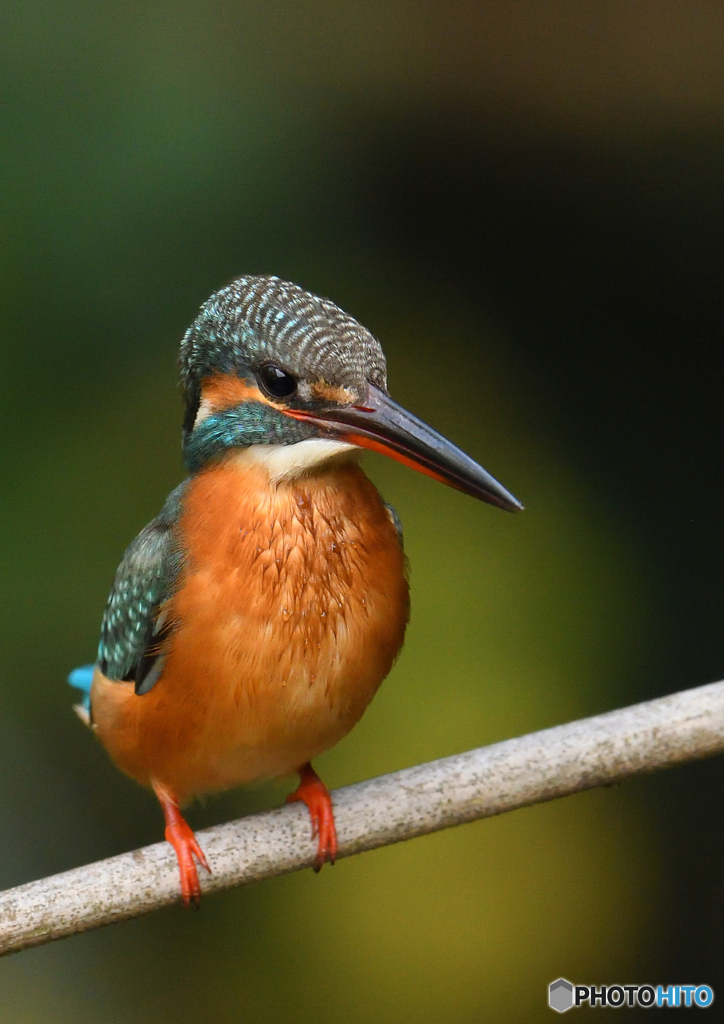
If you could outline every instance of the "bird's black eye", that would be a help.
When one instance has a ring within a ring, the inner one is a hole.
[[[293,394],[297,388],[297,381],[292,375],[273,364],[266,364],[258,371],[258,379],[262,389],[271,397],[284,398]]]

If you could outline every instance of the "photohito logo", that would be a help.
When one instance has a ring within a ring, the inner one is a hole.
[[[710,985],[600,985],[575,985],[564,978],[560,978],[549,985],[548,1001],[550,1008],[560,1013],[582,1005],[594,1007],[656,1007],[660,1008],[699,1007],[710,1007],[714,1000],[714,991]]]

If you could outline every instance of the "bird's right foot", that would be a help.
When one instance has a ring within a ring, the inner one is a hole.
[[[197,860],[210,875],[211,871],[204,853],[197,841],[193,831],[181,814],[177,801],[166,788],[157,783],[152,786],[163,809],[166,823],[165,838],[172,846],[176,854],[179,868],[181,891],[184,903],[187,907],[193,901],[198,910],[201,891],[196,865]]]

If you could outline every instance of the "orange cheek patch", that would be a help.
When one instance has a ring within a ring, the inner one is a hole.
[[[247,401],[254,401],[267,402],[258,387],[232,375],[216,375],[201,382],[201,398],[213,412],[219,412]]]
[[[321,400],[343,405],[352,403],[357,400],[357,396],[348,389],[332,385],[323,380],[311,384],[311,390],[312,394],[315,399]]]

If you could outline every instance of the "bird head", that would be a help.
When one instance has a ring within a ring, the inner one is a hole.
[[[464,492],[512,512],[523,506],[481,467],[459,449],[391,399],[387,391],[386,362],[380,345],[369,331],[327,299],[316,297],[295,285],[270,276],[244,276],[209,298],[181,344],[180,362],[186,406],[184,425],[184,455],[192,473],[230,450],[244,449],[248,457],[263,463],[275,481],[301,474],[359,448],[376,450]]]

